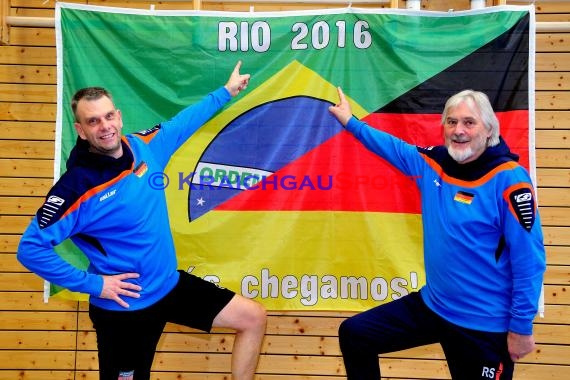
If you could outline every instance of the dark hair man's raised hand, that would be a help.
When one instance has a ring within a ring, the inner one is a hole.
[[[233,97],[239,94],[242,90],[246,89],[250,78],[250,74],[240,74],[240,70],[242,62],[238,61],[227,82],[225,87],[231,95]]]

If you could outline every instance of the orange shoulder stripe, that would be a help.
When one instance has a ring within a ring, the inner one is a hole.
[[[159,130],[160,129],[155,129],[152,133],[146,134],[140,134],[136,133],[132,134],[134,136],[140,139],[147,144],[154,138]]]
[[[80,205],[87,200],[102,190],[116,183],[131,173],[133,169],[133,165],[131,165],[131,168],[123,171],[117,176],[112,179],[93,188],[84,193],[81,197],[79,197],[75,203],[63,214],[61,218],[62,218],[79,208]]]
[[[437,173],[441,176],[442,180],[448,183],[462,187],[473,188],[480,186],[484,184],[494,177],[498,173],[504,171],[513,169],[520,166],[519,164],[514,161],[510,161],[499,165],[479,179],[472,181],[461,180],[450,176],[443,172],[443,168],[434,160],[423,153],[420,153],[431,168]]]

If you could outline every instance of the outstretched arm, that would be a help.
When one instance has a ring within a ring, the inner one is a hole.
[[[227,82],[225,87],[228,91],[232,97],[234,97],[247,87],[250,78],[250,74],[240,74],[240,70],[242,62],[238,61]]]
[[[336,89],[338,90],[339,102],[337,105],[331,106],[329,107],[329,111],[334,115],[343,126],[345,126],[351,118],[352,114],[351,107],[344,94],[341,88],[339,87]]]

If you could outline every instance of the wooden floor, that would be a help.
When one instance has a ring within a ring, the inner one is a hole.
[[[94,380],[98,378],[95,337],[84,303],[54,299],[44,304],[42,291],[43,281],[23,268],[14,258],[19,238],[53,182],[53,159],[56,111],[56,62],[54,27],[7,26],[3,23],[0,51],[0,200],[0,379],[23,379],[60,380],[73,379]],[[548,265],[545,282],[546,316],[536,320],[535,331],[538,348],[517,366],[516,380],[570,379],[570,30],[537,33],[536,78],[536,145],[538,193],[546,245]],[[256,380],[307,380],[344,379],[344,370],[337,341],[337,327],[348,313],[285,313],[271,312]],[[215,380],[230,379],[228,373],[233,334],[223,331],[206,334],[170,324],[161,340],[154,367],[154,378],[162,380]],[[383,375],[391,379],[450,379],[440,347],[428,346],[383,356],[381,363]],[[3,15],[31,17],[54,17],[54,1],[34,0],[0,0]],[[168,1],[155,1],[156,9],[189,9],[196,7],[213,10],[250,10],[252,2]],[[570,22],[570,2],[536,0],[537,22]],[[340,7],[336,4],[267,1],[254,3],[255,11],[270,10],[313,9],[317,7]],[[422,6],[427,10],[468,9],[469,1],[422,1]],[[149,7],[149,1],[71,1],[69,2],[130,7]],[[507,4],[528,4],[528,1],[508,1]],[[400,1],[397,6],[405,9],[405,2]],[[395,4],[388,2],[380,6],[388,7]]]

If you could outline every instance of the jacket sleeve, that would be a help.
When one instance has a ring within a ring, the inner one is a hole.
[[[409,144],[398,138],[380,130],[373,128],[364,122],[357,119],[353,116],[346,125],[346,129],[350,132],[368,149],[390,163],[404,174],[410,176],[416,176],[420,174],[423,161],[419,154],[416,146]]]
[[[509,327],[509,331],[524,335],[532,335],[532,323],[537,312],[539,299],[542,288],[544,272],[546,268],[545,253],[541,223],[533,188],[529,180],[509,187],[503,193],[503,198],[506,209],[504,213],[504,234],[507,247],[509,251],[512,271],[513,287],[511,313],[511,319]]]
[[[17,259],[28,269],[48,281],[73,291],[85,293],[95,296],[100,296],[103,286],[103,277],[77,268],[66,261],[55,251],[55,247],[69,237],[73,235],[75,223],[76,213],[72,213],[56,221],[44,228],[40,227],[41,208],[24,233],[19,243],[17,254]]]
[[[210,93],[198,102],[185,108],[172,118],[160,124],[160,129],[156,137],[149,143],[153,146],[153,150],[157,149],[161,152],[162,164],[164,168],[172,155],[204,124],[214,116],[225,104],[231,100],[231,96],[225,87],[222,87]]]

